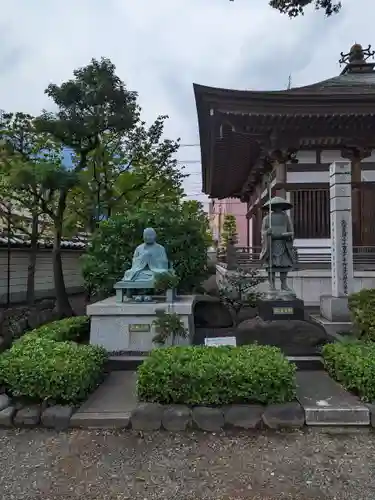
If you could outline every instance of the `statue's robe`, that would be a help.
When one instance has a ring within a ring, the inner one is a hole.
[[[131,269],[125,272],[123,279],[123,281],[149,281],[155,279],[157,275],[168,272],[168,258],[165,249],[162,245],[155,243],[150,245],[143,243],[136,248],[133,257],[132,265]]]
[[[266,269],[270,269],[270,254],[272,261],[271,267],[273,272],[288,272],[293,269],[295,262],[295,257],[293,248],[293,226],[290,217],[284,212],[277,213],[273,212],[271,214],[267,214],[263,219],[261,231],[262,244],[262,248],[260,256],[263,265]],[[281,235],[285,233],[291,233],[292,237],[287,239]],[[272,231],[272,238],[267,234],[267,230],[271,227]]]

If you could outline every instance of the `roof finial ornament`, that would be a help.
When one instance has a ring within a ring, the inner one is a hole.
[[[371,50],[371,44],[365,50],[361,44],[355,43],[347,54],[341,53],[341,58],[339,61],[340,67],[343,63],[346,65],[342,73],[367,70],[372,71],[373,63],[365,63],[369,58],[373,58],[375,54],[375,51]]]

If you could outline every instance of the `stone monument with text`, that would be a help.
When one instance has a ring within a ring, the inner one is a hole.
[[[333,323],[344,323],[350,321],[350,313],[348,307],[348,295],[353,292],[352,285],[354,281],[353,263],[352,223],[351,172],[351,163],[348,161],[339,161],[331,164],[330,169],[330,212],[331,234],[331,262],[332,284],[332,294],[329,296],[321,296],[321,314],[324,318]]]

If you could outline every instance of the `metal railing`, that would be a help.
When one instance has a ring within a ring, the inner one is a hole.
[[[297,269],[331,269],[331,247],[320,247],[301,247],[297,248],[298,262],[296,266]],[[375,246],[357,246],[353,248],[353,265],[355,270],[375,270]],[[259,259],[261,247],[236,247],[235,258],[236,256],[236,264],[240,267],[244,268],[251,267],[260,267]],[[218,254],[218,262],[227,263],[227,254],[224,252]]]

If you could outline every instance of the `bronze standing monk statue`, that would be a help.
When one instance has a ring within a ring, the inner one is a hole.
[[[292,221],[286,211],[292,208],[292,204],[280,197],[275,197],[265,204],[263,208],[269,210],[263,219],[261,232],[262,242],[262,249],[260,259],[265,269],[267,269],[270,288],[271,291],[275,291],[275,279],[276,273],[280,273],[281,291],[295,294],[287,285],[287,275],[293,268],[295,264],[295,255],[293,246],[294,234]]]

